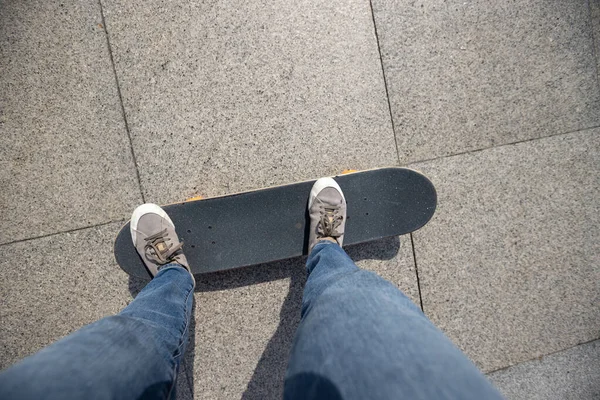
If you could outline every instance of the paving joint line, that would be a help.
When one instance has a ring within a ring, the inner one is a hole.
[[[146,203],[136,156],[133,146],[133,141],[126,114],[120,84],[114,59],[113,53],[103,9],[102,0],[97,0],[100,8],[101,20],[106,39],[109,55],[114,75],[122,115],[129,142],[129,146],[135,170],[142,202]]]
[[[406,166],[449,158],[467,154],[475,153],[497,148],[544,139],[563,135],[567,135],[593,129],[600,128],[600,125],[591,127],[584,128],[573,131],[535,138],[527,139],[520,141],[479,149],[453,154],[433,158],[414,161],[406,164],[401,164],[401,166]],[[30,237],[2,243],[0,243],[0,246],[8,245],[51,236],[66,233],[75,232],[80,230],[103,226],[116,222],[122,222],[126,219],[119,219],[106,222],[95,224],[63,231],[54,232],[48,234]],[[415,268],[417,267],[416,254],[414,250],[414,242],[412,233],[410,233],[411,241],[413,252],[413,257],[415,264]]]
[[[96,224],[70,229],[62,231],[54,232],[42,235],[30,237],[25,238],[3,243],[0,243],[0,247],[13,244],[20,243],[32,240],[44,238],[62,234],[75,232],[79,231],[103,226],[108,225],[112,223],[121,222],[125,223],[124,219],[119,220],[113,220]]]
[[[487,375],[506,370],[519,365],[535,361],[541,361],[541,359],[554,355],[571,350],[577,347],[589,344],[600,340],[600,335],[599,337],[583,342],[558,350],[536,357],[522,361],[516,363],[508,366],[499,368],[485,373]]]
[[[417,164],[434,161],[473,153],[476,153],[492,149],[505,147],[549,138],[568,135],[586,131],[589,130],[600,128],[600,125],[592,126],[565,132],[557,133],[539,137],[525,139],[513,142],[495,145],[478,149],[469,150],[452,154],[444,155],[427,159],[422,159],[408,162],[400,165],[404,167]]]
[[[414,239],[412,231],[409,235],[410,235],[411,244],[413,256],[413,262],[414,260],[416,278],[417,282],[417,286],[419,294],[419,300],[421,309],[424,314],[424,312],[423,301],[422,296],[420,280],[418,270]]]
[[[381,71],[383,79],[386,97],[393,135],[396,149],[397,157],[397,162],[400,166],[400,157],[395,125],[392,110],[388,87],[383,61],[380,42],[376,24],[372,0],[369,1],[373,25],[377,46],[381,68]]]

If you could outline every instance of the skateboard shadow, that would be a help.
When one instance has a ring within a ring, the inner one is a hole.
[[[229,289],[289,278],[290,282],[288,292],[279,313],[280,321],[276,330],[267,345],[242,396],[242,400],[269,399],[280,399],[283,392],[284,379],[291,345],[299,322],[303,289],[306,281],[305,263],[306,256],[239,269],[200,275],[196,276],[196,292],[206,292]],[[400,247],[400,237],[390,237],[367,243],[345,247],[346,252],[356,262],[369,259],[380,260],[390,260],[396,256]],[[196,342],[196,325],[194,316],[196,307],[195,302],[190,327],[190,337],[178,383],[178,399],[193,399],[194,363]],[[129,288],[134,298],[148,281],[130,276]]]

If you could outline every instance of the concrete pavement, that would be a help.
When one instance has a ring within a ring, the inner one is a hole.
[[[423,0],[414,2],[385,0],[182,2],[102,0],[90,1],[0,2],[0,169],[2,222],[0,232],[0,368],[4,367],[90,322],[119,311],[145,283],[127,277],[114,262],[111,243],[120,226],[139,202],[177,202],[196,195],[212,196],[339,173],[343,170],[402,164],[426,173],[439,189],[439,209],[430,224],[414,234],[347,249],[360,266],[376,271],[405,291],[510,398],[535,398],[542,388],[566,381],[561,390],[548,390],[543,398],[597,398],[597,341],[600,337],[600,220],[600,87],[598,77],[600,42],[600,4],[598,0],[489,2]],[[199,278],[190,348],[179,384],[180,398],[279,398],[290,344],[298,318],[304,275],[302,258]]]

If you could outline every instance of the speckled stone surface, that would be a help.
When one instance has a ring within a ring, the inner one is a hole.
[[[514,366],[488,375],[493,382],[509,400],[527,399],[532,400],[594,400],[600,398],[600,341],[595,341],[571,348],[567,350]]]
[[[304,258],[275,263],[228,272],[199,276],[196,297],[194,335],[195,340],[190,347],[190,355],[194,360],[194,371],[195,399],[280,399],[291,345],[300,316],[300,306],[305,279]],[[376,272],[397,285],[419,305],[418,291],[409,236],[402,236],[400,242],[397,237],[346,249],[359,266]]]
[[[600,0],[498,2],[422,0],[413,3],[372,0],[397,136],[393,133],[369,1],[333,0],[205,2],[101,0],[108,26],[104,27],[99,2],[5,1],[0,6],[0,239],[0,251],[0,369],[91,322],[121,310],[146,283],[126,276],[113,261],[112,242],[121,222],[64,233],[56,233],[127,218],[144,193],[149,201],[164,203],[198,195],[211,196],[335,174],[347,168],[361,169],[394,164],[407,163],[430,176],[438,189],[440,206],[432,222],[414,235],[425,311],[485,372],[513,366],[489,375],[509,398],[598,398],[598,342],[571,347],[600,337],[599,129],[583,130],[600,124],[600,91],[597,72],[600,49]],[[304,258],[199,277],[191,339],[177,386],[180,399],[279,399],[290,346],[298,322],[304,281]],[[419,305],[419,296],[409,236],[346,249],[356,262],[395,283]],[[104,29],[108,31],[142,184],[138,184]],[[492,149],[413,164],[417,161],[496,146]],[[502,144],[531,139],[537,140],[508,146]]]
[[[184,2],[104,0],[103,5],[144,192],[149,200],[162,203],[185,199],[196,194],[210,196],[337,174],[347,168],[359,169],[396,164],[397,156],[369,2],[355,0],[341,1],[304,0],[300,1]]]
[[[597,70],[600,74],[600,11],[600,0],[589,0],[591,20],[592,32],[592,36],[594,40]]]
[[[600,97],[587,0],[562,1],[520,0],[510,2],[421,0],[410,2],[387,0],[373,0],[373,6],[397,137],[401,163],[425,160],[447,155],[592,127],[600,125]]]
[[[0,206],[2,213],[0,225],[0,244],[116,220],[128,213],[141,198],[123,119],[99,8],[97,2],[57,1],[35,1],[25,2],[2,2],[0,14],[0,141]]]
[[[87,324],[109,315],[117,313],[131,301],[132,297],[128,288],[128,276],[116,265],[112,253],[112,241],[121,224],[113,223],[107,225],[0,246],[0,370],[5,368],[22,358],[34,353],[47,345]]]
[[[413,165],[432,179],[438,191],[438,209],[431,222],[414,235],[424,312],[440,327],[486,372],[564,349],[600,337],[600,323],[600,191],[600,128],[572,134],[561,135]]]

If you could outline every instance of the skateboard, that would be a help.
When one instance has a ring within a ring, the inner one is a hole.
[[[178,236],[184,243],[184,251],[194,274],[199,274],[231,269],[300,256],[308,254],[309,220],[307,208],[309,194],[314,181],[301,182],[219,197],[176,203],[163,206],[175,225]],[[347,202],[347,217],[344,241],[344,246],[410,233],[420,228],[428,222],[434,213],[437,201],[435,188],[428,178],[416,171],[407,168],[389,167],[339,175],[334,177],[342,189]],[[132,242],[128,222],[117,235],[114,246],[115,258],[122,269],[128,274],[141,277],[150,277]]]

